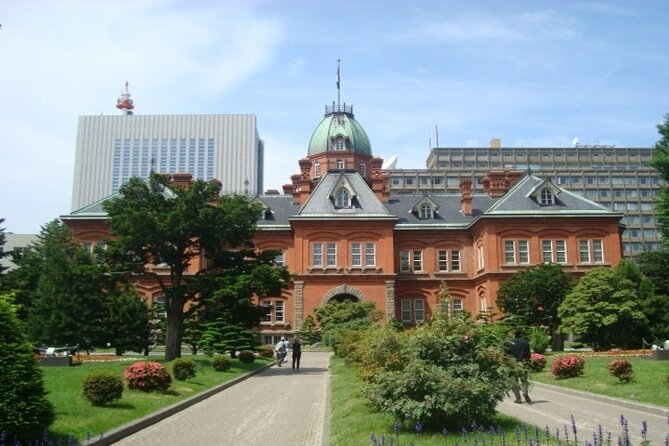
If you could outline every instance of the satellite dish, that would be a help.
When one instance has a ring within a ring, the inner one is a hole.
[[[578,147],[580,143],[579,139],[580,138],[577,137],[573,138],[572,143],[575,147]]]
[[[382,166],[382,170],[391,170],[396,168],[396,166],[398,159],[398,155],[392,155],[388,160],[384,162]]]

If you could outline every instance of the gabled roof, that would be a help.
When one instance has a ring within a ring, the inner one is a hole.
[[[496,216],[525,215],[548,216],[586,215],[591,216],[608,216],[623,215],[613,211],[602,205],[571,191],[560,188],[551,182],[531,174],[524,177],[517,183],[487,211],[485,215]],[[554,205],[541,205],[539,200],[534,199],[541,189],[549,187],[556,197]]]
[[[357,171],[336,173],[329,173],[322,177],[317,186],[294,218],[344,218],[348,219],[355,218],[394,218],[379,200],[366,182]],[[331,194],[341,185],[348,185],[355,197],[350,208],[336,208]]]

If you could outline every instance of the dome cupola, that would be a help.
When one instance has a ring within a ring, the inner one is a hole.
[[[308,156],[312,156],[329,152],[345,152],[371,156],[372,154],[370,141],[364,129],[354,117],[352,106],[342,105],[337,105],[333,102],[332,106],[326,106],[325,111],[324,118],[316,128],[311,137],[308,148]]]

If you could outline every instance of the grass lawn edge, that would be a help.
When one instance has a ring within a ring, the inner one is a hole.
[[[273,366],[273,362],[270,363],[243,375],[215,386],[183,400],[138,419],[134,420],[107,432],[101,433],[99,437],[88,440],[81,443],[82,446],[104,446],[112,444],[139,431],[159,422],[172,415],[212,396],[269,368]]]
[[[656,414],[663,416],[669,417],[669,408],[648,403],[637,402],[615,397],[600,394],[592,392],[588,392],[567,387],[535,381],[531,381],[532,385],[538,387],[543,387],[558,392],[560,392],[577,396],[586,396],[591,399],[612,403],[619,406],[645,412]]]

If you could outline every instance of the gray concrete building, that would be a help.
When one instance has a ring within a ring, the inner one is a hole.
[[[4,268],[6,268],[5,272],[12,269],[17,268],[16,264],[12,260],[12,256],[17,255],[19,256],[29,249],[31,245],[32,245],[38,241],[38,236],[34,234],[17,234],[9,232],[5,232],[5,242],[3,246],[0,246],[0,265]]]
[[[95,202],[114,193],[132,177],[147,178],[150,172],[165,173],[190,173],[194,179],[210,180],[216,178],[222,183],[222,193],[255,194],[263,191],[263,163],[264,145],[258,134],[255,115],[244,114],[208,115],[136,115],[131,112],[134,106],[127,90],[118,97],[117,106],[121,111],[121,115],[80,116],[78,121],[72,201],[72,210],[76,210]]]
[[[657,172],[650,164],[654,148],[626,148],[598,145],[582,145],[575,143],[573,147],[546,148],[530,147],[502,147],[500,139],[493,139],[489,147],[436,147],[431,150],[426,161],[426,169],[393,169],[389,171],[391,193],[437,192],[457,192],[462,178],[471,178],[476,191],[484,190],[480,181],[490,169],[527,170],[553,180],[556,184],[625,214],[622,222],[626,227],[622,235],[623,252],[628,258],[644,251],[659,249],[661,235],[654,207],[655,197],[662,182]]]

